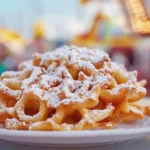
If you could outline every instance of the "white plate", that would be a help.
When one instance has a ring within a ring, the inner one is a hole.
[[[150,134],[150,127],[144,127],[146,128],[128,129],[116,129],[104,131],[104,130],[79,131],[63,132],[48,132],[30,131],[9,131],[4,129],[0,129],[0,139],[5,140],[11,142],[29,145],[43,146],[58,147],[73,147],[92,146],[105,145],[127,141],[138,138],[143,137]]]
[[[0,130],[0,138],[1,140],[5,140],[11,142],[24,144],[29,145],[43,146],[58,147],[73,147],[92,146],[105,145],[127,141],[150,135],[150,117],[146,117],[143,121],[139,121],[131,124],[121,125],[116,129],[108,130],[97,130],[77,131],[27,131],[15,131],[7,130],[1,127]]]

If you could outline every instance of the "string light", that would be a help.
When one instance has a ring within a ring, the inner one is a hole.
[[[149,21],[147,14],[146,16],[146,11],[142,3],[142,0],[125,0],[127,7],[129,11],[131,21],[132,27],[134,32],[136,32],[144,34],[146,33],[150,33],[150,19]]]

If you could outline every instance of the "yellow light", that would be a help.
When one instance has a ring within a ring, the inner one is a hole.
[[[146,11],[142,3],[142,0],[125,0],[127,7],[129,11],[131,21],[132,27],[134,32],[143,33],[143,34],[148,33],[150,33],[150,21],[147,16],[146,13]]]

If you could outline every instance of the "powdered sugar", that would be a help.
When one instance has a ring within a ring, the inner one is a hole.
[[[57,107],[63,104],[67,105],[71,103],[83,103],[86,99],[90,98],[94,100],[95,99],[97,99],[95,94],[95,90],[97,86],[104,86],[105,84],[109,84],[110,76],[108,75],[105,76],[101,73],[95,68],[94,63],[101,62],[99,63],[104,63],[104,68],[100,68],[108,70],[109,66],[104,62],[105,59],[109,60],[109,58],[107,54],[98,50],[90,51],[89,50],[85,48],[72,47],[68,47],[64,47],[57,50],[53,52],[49,52],[42,55],[36,55],[35,57],[37,56],[41,58],[41,63],[40,61],[41,68],[43,65],[48,67],[44,74],[42,74],[40,69],[37,68],[39,67],[35,67],[30,71],[32,72],[29,78],[25,79],[22,83],[22,89],[24,89],[24,92],[32,91],[42,99],[47,101],[48,106],[55,107]],[[85,75],[86,79],[82,81],[78,80],[74,80],[67,67],[66,66],[67,62],[69,66],[71,64],[75,64],[77,65],[77,69],[82,70],[78,73],[80,74],[81,73]],[[57,62],[62,62],[58,66]],[[60,101],[60,94],[62,99]],[[63,92],[65,95],[62,96]],[[39,89],[43,89],[44,90],[39,90]],[[84,73],[88,73],[87,75]],[[37,81],[34,80],[37,79]],[[88,88],[91,87],[91,89]]]
[[[88,122],[91,123],[95,123],[96,121],[100,121],[102,119],[108,117],[106,116],[110,116],[109,115],[114,109],[114,107],[110,104],[108,104],[106,109],[102,110],[97,109],[93,110],[91,110],[84,115],[84,119]]]
[[[26,124],[25,122],[21,122],[18,120],[14,118],[10,119],[6,119],[5,125],[7,129],[15,130],[16,129],[20,127],[20,126],[24,126],[25,128]]]
[[[24,80],[23,79],[22,85],[22,89],[26,89],[30,87],[28,86],[33,83],[38,77],[41,73],[42,75],[42,72],[40,68],[39,67],[35,67],[33,68],[29,67],[28,69],[27,67],[27,71],[31,72],[31,73],[30,77]]]
[[[48,52],[43,54],[35,54],[33,58],[34,63],[34,59],[38,58],[39,60],[38,64],[34,65],[33,61],[23,63],[21,69],[22,71],[15,73],[11,72],[10,74],[17,80],[21,81],[21,88],[22,94],[30,92],[34,93],[37,96],[42,100],[47,101],[48,107],[52,107],[56,108],[62,105],[68,105],[72,103],[84,103],[87,99],[96,100],[99,98],[96,94],[96,90],[99,86],[99,88],[106,89],[110,86],[111,88],[113,78],[112,73],[117,70],[121,72],[123,70],[122,74],[126,71],[114,63],[112,63],[108,55],[102,51],[98,50],[90,50],[85,48],[81,48],[73,46],[69,47],[66,46],[59,48],[52,52]],[[136,72],[132,72],[130,73],[126,73],[126,75],[129,79],[128,83],[124,83],[116,86],[112,89],[109,90],[113,95],[117,95],[120,91],[120,89],[125,88],[132,91],[136,87],[132,84],[136,82]],[[14,90],[5,90],[11,95],[16,95]],[[2,83],[0,83],[0,89],[6,89]],[[135,90],[144,91],[144,88],[141,87]],[[3,74],[7,76],[7,73]]]
[[[138,108],[130,107],[130,111],[136,114],[138,114],[142,116],[143,116],[143,112],[137,109]]]
[[[20,93],[20,90],[12,90],[0,82],[0,94],[4,95],[8,97],[15,98],[17,98]]]
[[[18,76],[20,72],[19,71],[17,72],[12,71],[8,71],[3,73],[2,72],[1,78],[5,78],[8,77],[6,78],[10,77],[10,78]]]
[[[111,128],[113,127],[113,124],[109,122],[107,122],[106,125],[106,127]]]

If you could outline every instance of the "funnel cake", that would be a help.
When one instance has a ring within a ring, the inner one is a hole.
[[[102,51],[98,50],[90,50],[86,48],[64,46],[55,50],[55,51],[42,54],[35,53],[32,60],[21,63],[17,72],[9,71],[3,73],[0,79],[0,121],[4,124],[6,129],[21,130],[49,130],[53,131],[58,130],[81,130],[99,128],[105,128],[107,129],[115,127],[116,124],[122,122],[127,122],[143,118],[147,114],[144,107],[134,104],[146,95],[146,89],[142,86],[146,85],[146,81],[137,82],[137,71],[129,72],[123,67],[111,61],[108,55]]]

